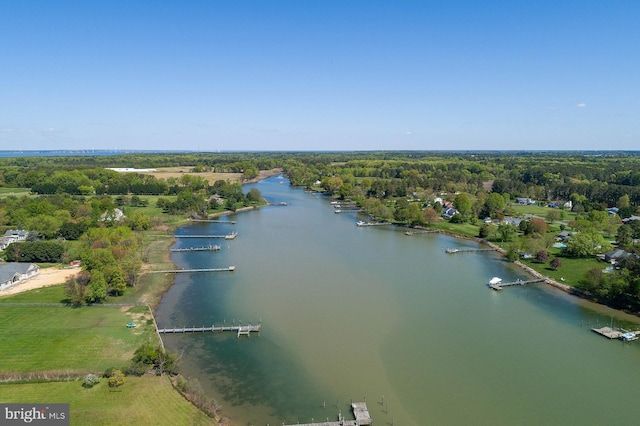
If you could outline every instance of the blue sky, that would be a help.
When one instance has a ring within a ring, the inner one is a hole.
[[[0,149],[64,149],[267,150],[640,149],[640,1],[355,1],[351,0],[247,1],[58,1],[0,0]]]

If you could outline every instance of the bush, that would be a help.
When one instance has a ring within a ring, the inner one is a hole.
[[[99,383],[100,379],[99,377],[93,374],[88,374],[83,378],[83,382],[82,386],[86,388],[91,388],[97,384]]]
[[[133,362],[126,368],[125,373],[128,375],[137,376],[141,376],[145,374],[152,369],[150,367],[148,364]]]
[[[112,375],[109,377],[108,381],[109,387],[119,387],[125,384],[125,377],[123,373],[119,370],[114,370]]]
[[[104,379],[105,378],[108,378],[112,376],[117,369],[114,367],[108,367],[103,374]]]

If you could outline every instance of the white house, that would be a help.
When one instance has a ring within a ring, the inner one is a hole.
[[[0,290],[3,290],[16,284],[39,273],[39,266],[32,263],[15,263],[0,264]]]
[[[0,236],[0,250],[4,250],[10,243],[25,241],[29,235],[29,231],[20,229],[18,230],[7,230],[2,238]]]

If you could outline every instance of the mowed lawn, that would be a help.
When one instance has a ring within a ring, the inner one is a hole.
[[[109,388],[106,378],[101,379],[100,383],[90,389],[82,388],[82,381],[18,384],[0,384],[0,400],[4,403],[70,403],[70,425],[79,425],[216,425],[215,421],[194,407],[172,387],[167,377],[145,376],[143,377],[126,377],[124,385],[116,389]]]
[[[84,306],[77,308],[65,306],[12,305],[0,302],[0,375],[42,372],[67,372],[71,373],[102,372],[109,367],[123,368],[132,357],[136,348],[150,339],[154,343],[158,341],[155,332],[149,309],[143,306],[127,307]],[[126,328],[130,321],[136,322],[136,328]],[[7,302],[13,298],[8,298],[2,302]]]

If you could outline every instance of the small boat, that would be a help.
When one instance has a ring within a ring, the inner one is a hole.
[[[283,201],[284,202],[280,202],[280,205],[283,206],[287,206],[287,203]]]
[[[459,249],[451,248],[447,249],[446,248],[446,253],[452,254],[455,253],[459,252]]]
[[[341,213],[341,210],[337,209],[333,212],[337,214]]]
[[[361,221],[356,222],[356,225],[359,227],[367,226],[367,223],[363,221],[359,220]]]
[[[632,332],[626,332],[620,336],[620,340],[621,339],[626,342],[633,341],[638,339],[638,335],[636,333]]]
[[[489,282],[489,284],[500,284],[502,281],[502,279],[498,277],[493,277]]]

